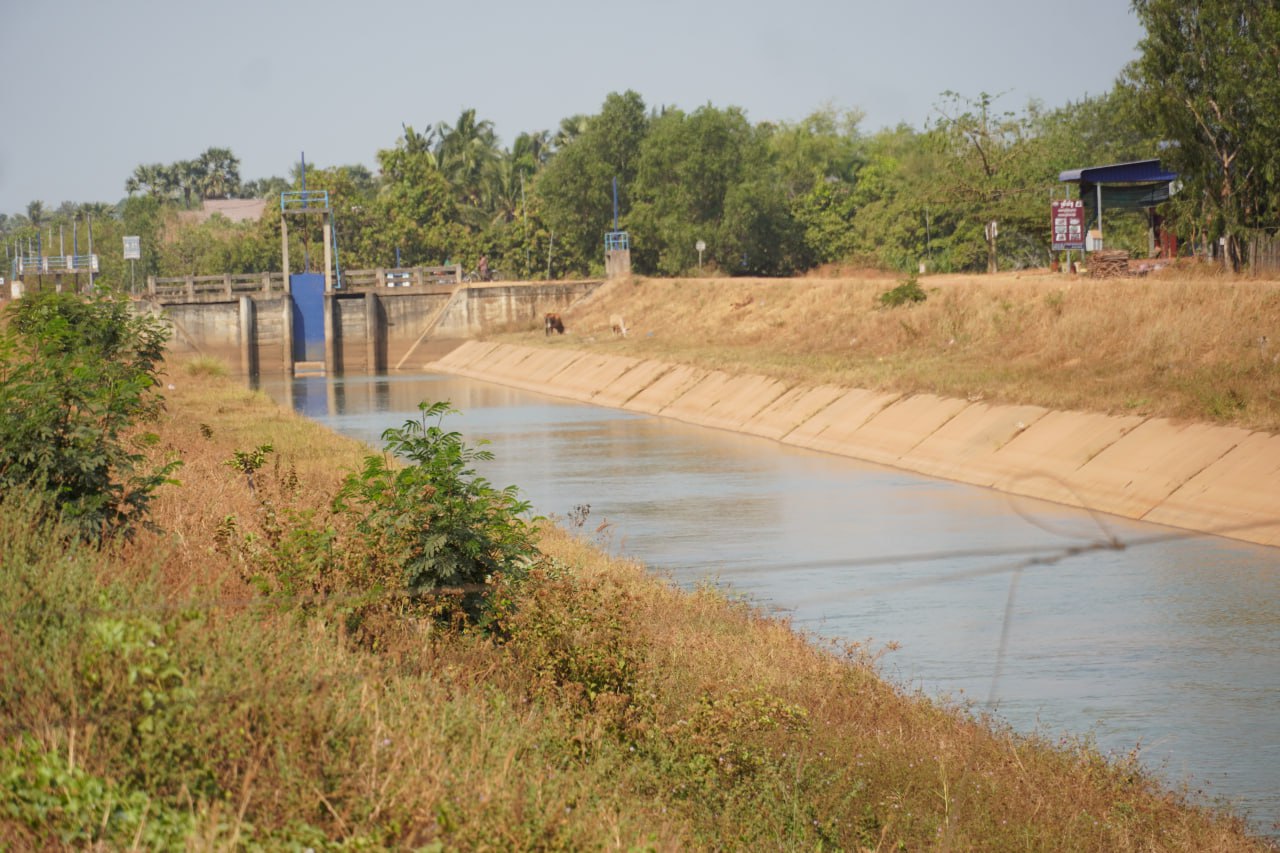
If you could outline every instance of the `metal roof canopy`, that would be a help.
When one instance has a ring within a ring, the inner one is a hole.
[[[1163,170],[1158,159],[1139,161],[1069,170],[1060,173],[1059,181],[1080,184],[1080,196],[1088,210],[1096,214],[1096,209],[1100,206],[1116,209],[1135,210],[1152,208],[1168,200],[1175,190],[1171,186],[1178,178],[1178,174]]]
[[[1086,210],[1086,221],[1096,221],[1098,236],[1103,232],[1102,208],[1106,207],[1123,210],[1147,210],[1149,214],[1152,208],[1168,200],[1176,189],[1172,187],[1179,175],[1163,170],[1158,159],[1152,159],[1062,171],[1059,176],[1060,182],[1079,183],[1080,197]]]
[[[1061,172],[1059,178],[1060,182],[1074,182],[1084,184],[1156,183],[1160,182],[1169,183],[1179,178],[1176,173],[1167,172],[1162,169],[1158,159],[1152,159],[1125,163],[1069,170]]]

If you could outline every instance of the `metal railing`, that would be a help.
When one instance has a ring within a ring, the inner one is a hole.
[[[313,212],[323,212],[329,210],[329,199],[327,190],[282,191],[280,201],[281,211],[286,213],[302,211]]]
[[[26,255],[14,257],[12,266],[15,277],[30,273],[43,274],[66,272],[99,272],[99,256],[95,254],[59,256]]]
[[[266,297],[282,295],[285,291],[284,275],[277,272],[263,273],[173,277],[148,276],[146,286],[147,295],[160,301],[215,301],[249,295]],[[346,292],[400,288],[428,289],[452,286],[462,282],[462,268],[457,265],[443,266],[345,270],[337,292]]]
[[[151,276],[147,277],[147,292],[150,297],[162,300],[198,301],[202,299],[211,301],[221,298],[232,298],[242,295],[259,295],[263,296],[280,295],[284,293],[284,276],[280,273],[228,274],[221,275],[162,278]]]

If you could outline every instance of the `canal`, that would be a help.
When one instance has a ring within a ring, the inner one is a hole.
[[[909,689],[990,708],[1020,731],[1091,736],[1103,751],[1127,752],[1137,746],[1144,761],[1172,784],[1187,783],[1202,801],[1225,800],[1263,832],[1276,835],[1280,809],[1280,551],[1086,512],[659,418],[577,404],[473,380],[437,375],[263,381],[264,392],[333,429],[378,445],[381,432],[416,415],[419,401],[447,400],[462,413],[446,422],[473,443],[485,439],[496,458],[479,469],[496,486],[516,484],[537,513],[559,519],[614,553],[635,558],[683,586],[712,582],[785,616],[801,631],[883,647],[882,674]]]

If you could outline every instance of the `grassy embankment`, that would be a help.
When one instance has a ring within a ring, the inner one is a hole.
[[[322,597],[249,582],[249,568],[287,570],[291,556],[320,553],[288,530],[332,528],[334,549],[350,547],[344,520],[328,510],[340,479],[367,451],[231,383],[174,368],[156,454],[182,456],[181,485],[162,488],[153,510],[159,530],[104,552],[58,546],[54,530],[32,528],[16,496],[0,498],[0,535],[6,567],[0,578],[0,705],[6,714],[0,752],[0,846],[17,849],[105,842],[107,847],[382,846],[436,849],[623,849],[1260,850],[1237,820],[1188,806],[1180,794],[1163,789],[1128,756],[1106,759],[1088,746],[1019,735],[885,684],[862,648],[822,649],[778,622],[709,590],[683,593],[549,525],[540,539],[547,558],[524,585],[504,588],[502,632],[488,633],[363,598],[362,579],[330,579]],[[266,442],[276,448],[251,484],[225,461]],[[366,617],[359,636],[342,629],[361,607]]]
[[[878,297],[900,283],[889,276],[771,280],[732,279],[634,280],[607,283],[589,299],[565,313],[566,337],[545,339],[541,329],[517,329],[495,337],[512,342],[571,346],[684,363],[734,372],[762,374],[800,384],[830,383],[850,387],[1038,405],[1053,409],[1169,417],[1280,432],[1280,286],[1278,282],[1226,277],[1191,268],[1165,271],[1144,278],[1100,281],[1035,272],[980,276],[929,276],[918,282],[928,297],[923,303],[884,308]],[[610,334],[610,316],[621,315],[631,330],[625,340]]]

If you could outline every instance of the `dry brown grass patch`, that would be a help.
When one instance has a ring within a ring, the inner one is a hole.
[[[910,393],[931,393],[1063,409],[1158,416],[1280,431],[1280,283],[1177,269],[1139,278],[1100,281],[1036,271],[988,276],[933,275],[919,280],[928,295],[926,302],[886,310],[879,298],[895,281],[872,277],[783,279],[632,279],[609,282],[566,315],[566,344],[618,354],[693,364],[711,369],[757,373],[799,384],[831,384]],[[610,317],[623,316],[630,331],[626,339],[610,333]],[[536,345],[546,344],[539,333],[506,335],[507,340]]]

